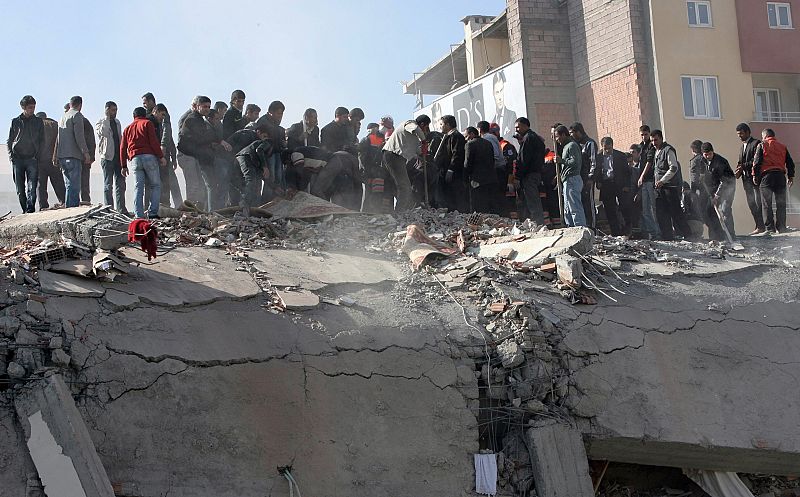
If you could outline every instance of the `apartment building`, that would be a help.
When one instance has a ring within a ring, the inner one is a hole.
[[[769,1],[765,0],[508,0],[506,10],[497,17],[471,16],[464,18],[465,40],[449,48],[442,58],[403,86],[406,93],[418,95],[419,112],[460,113],[459,126],[479,115],[489,120],[503,104],[530,119],[535,130],[546,136],[552,123],[580,120],[594,137],[612,136],[620,149],[639,141],[638,127],[642,122],[663,130],[667,141],[677,148],[688,178],[689,143],[697,138],[709,142],[735,166],[740,145],[734,129],[739,122],[749,122],[755,133],[768,126],[800,157],[800,32],[796,26],[800,12],[800,0]],[[738,232],[750,232],[752,223],[740,184],[735,209]],[[800,225],[800,203],[792,196],[790,224]]]

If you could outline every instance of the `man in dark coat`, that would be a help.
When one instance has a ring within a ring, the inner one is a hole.
[[[597,156],[588,175],[600,191],[600,199],[603,204],[608,222],[613,236],[619,236],[630,233],[632,221],[630,188],[631,180],[631,169],[625,154],[613,148],[613,138],[604,136],[601,141],[601,151]],[[619,213],[623,217],[624,224],[620,224]]]

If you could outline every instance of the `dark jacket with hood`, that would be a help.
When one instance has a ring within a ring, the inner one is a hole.
[[[12,161],[19,159],[39,159],[43,152],[44,138],[44,125],[41,118],[34,116],[27,118],[22,114],[12,120],[7,143],[7,148],[9,156]]]

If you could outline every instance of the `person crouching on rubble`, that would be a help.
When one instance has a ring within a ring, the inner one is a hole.
[[[705,142],[701,146],[705,169],[701,175],[701,182],[706,195],[710,203],[708,207],[708,217],[714,215],[719,218],[720,223],[724,223],[731,237],[735,237],[735,232],[732,208],[736,186],[735,174],[728,161],[720,155],[715,153],[712,143]],[[709,224],[709,230],[711,239],[725,240],[725,233],[713,233]]]
[[[249,217],[249,211],[251,207],[256,207],[260,204],[262,188],[262,181],[267,181],[270,177],[270,171],[269,166],[274,152],[274,148],[270,139],[263,139],[252,142],[235,155],[238,164],[244,179],[242,201],[243,212],[245,217]]]
[[[166,167],[166,160],[163,155],[160,142],[156,135],[155,125],[147,118],[147,110],[143,107],[136,107],[133,112],[134,121],[126,127],[123,133],[120,145],[120,153],[121,167],[123,176],[128,176],[128,160],[133,164],[133,171],[135,178],[135,190],[134,205],[137,218],[145,218],[144,203],[145,183],[149,186],[151,193],[147,217],[151,219],[158,219],[158,214],[161,185],[159,167]]]
[[[330,155],[325,166],[320,169],[314,181],[311,185],[311,194],[346,208],[356,211],[360,211],[362,194],[362,176],[360,172],[355,147],[349,144],[343,151],[338,151]]]

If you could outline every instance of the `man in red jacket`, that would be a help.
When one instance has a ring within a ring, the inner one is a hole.
[[[134,121],[125,128],[120,145],[121,170],[124,176],[128,176],[128,160],[133,164],[132,168],[135,176],[135,190],[134,205],[137,218],[144,218],[144,191],[146,182],[151,193],[148,214],[148,219],[158,219],[158,215],[160,192],[161,187],[159,170],[159,166],[166,167],[166,161],[163,156],[163,152],[153,124],[147,117],[147,110],[142,107],[136,107],[133,112]]]
[[[795,165],[786,146],[776,140],[774,130],[767,128],[762,131],[762,142],[757,145],[753,162],[753,181],[755,185],[760,185],[760,191],[763,211],[766,219],[766,232],[782,233],[786,231],[787,174],[788,176],[788,187],[792,186],[795,173]],[[775,218],[773,218],[772,199],[773,195],[775,199]]]

